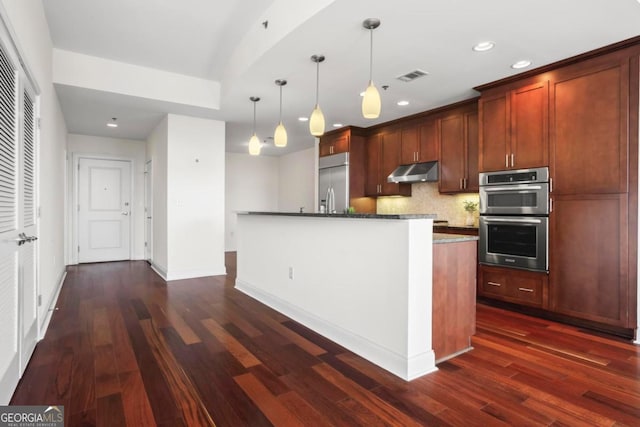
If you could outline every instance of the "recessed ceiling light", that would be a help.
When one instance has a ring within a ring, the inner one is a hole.
[[[531,61],[529,60],[521,60],[511,65],[511,68],[515,69],[519,69],[527,67],[531,65]]]
[[[107,125],[108,127],[117,128],[118,126],[118,124],[116,122],[117,119],[114,117],[111,122],[108,122]]]
[[[302,122],[307,122],[309,120],[308,117],[299,117],[298,120]]]
[[[409,105],[409,101],[403,100],[399,101],[397,103],[398,106],[405,106]]]
[[[343,126],[343,124],[341,123],[335,123],[334,122],[333,127],[338,128]]]
[[[494,43],[490,41],[484,41],[486,42],[481,42],[475,45],[472,49],[477,52],[482,52],[490,50],[495,47]]]

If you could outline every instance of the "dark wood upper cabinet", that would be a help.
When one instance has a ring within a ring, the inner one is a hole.
[[[320,137],[319,148],[319,156],[321,157],[340,153],[349,152],[350,148],[350,130],[348,127],[337,132],[328,133]]]
[[[367,196],[383,196],[398,195],[411,196],[411,184],[400,184],[387,182],[387,177],[400,164],[401,148],[400,144],[401,133],[398,129],[375,134],[369,137],[367,141],[367,180],[365,188]]]
[[[400,164],[410,164],[438,160],[438,152],[437,121],[433,118],[429,118],[420,122],[411,124],[401,129],[401,155]]]
[[[628,163],[629,139],[628,128],[629,122],[629,59],[625,59],[597,65],[591,67],[573,70],[561,74],[554,80],[551,101],[551,173],[554,180],[554,193],[560,194],[599,193],[618,193],[627,191],[629,170]]]
[[[514,89],[508,89],[493,91],[481,97],[479,103],[480,120],[479,165],[479,171],[490,171],[548,166],[548,120],[549,86],[547,81],[541,81]]]
[[[401,129],[401,155],[400,164],[408,164],[417,163],[419,159],[419,152],[420,144],[419,146],[420,128],[416,125]]]
[[[477,162],[478,150],[478,116],[474,104],[473,108],[456,109],[438,120],[440,149],[439,176],[439,192],[444,193],[478,192],[478,166]]]

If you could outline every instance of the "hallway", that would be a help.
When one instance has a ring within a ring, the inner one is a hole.
[[[475,350],[439,365],[439,371],[408,383],[397,378],[234,289],[235,253],[227,253],[228,275],[164,283],[143,261],[90,264],[71,266],[47,335],[38,345],[11,404],[64,404],[66,426],[96,425],[113,426],[172,426],[347,425],[640,425],[640,349],[628,343],[587,333],[572,327],[480,305],[477,314],[477,334],[473,340]]]

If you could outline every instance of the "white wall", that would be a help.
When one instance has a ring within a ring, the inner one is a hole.
[[[92,157],[99,157],[132,160],[133,189],[132,210],[132,259],[144,259],[144,217],[144,169],[146,146],[144,141],[129,140],[72,134],[68,134],[67,139],[67,151],[69,155],[69,169],[68,180],[73,186],[73,168],[72,159],[74,155],[86,155]],[[73,198],[69,197],[69,209],[72,209]],[[72,247],[69,242],[66,247]]]
[[[278,211],[290,211],[297,212],[302,206],[305,212],[314,212],[315,206],[315,175],[317,174],[316,157],[316,148],[312,148],[279,157],[279,186]]]
[[[39,110],[41,119],[39,155],[39,198],[40,215],[38,244],[39,248],[39,276],[38,291],[44,303],[38,308],[38,312],[41,328],[49,321],[49,310],[55,303],[55,299],[65,271],[64,259],[65,193],[65,158],[66,128],[64,120],[52,82],[52,45],[42,3],[38,1],[13,1],[1,0],[2,7],[16,38],[16,42],[28,69],[39,87]]]
[[[151,251],[152,255],[151,265],[161,276],[166,277],[168,265],[167,234],[169,228],[167,222],[167,144],[169,120],[166,116],[153,131],[147,140],[147,161],[151,160],[151,178],[153,197],[153,217],[152,221],[153,227],[153,247]]]
[[[279,207],[279,159],[275,157],[261,156],[251,156],[247,154],[226,153],[226,170],[225,203],[226,207],[225,218],[225,251],[236,251],[236,235],[237,211],[277,211]]]
[[[175,280],[196,277],[225,274],[224,252],[225,184],[225,122],[170,114],[168,118],[167,185],[167,220],[168,228],[167,237],[168,259],[167,280]]]

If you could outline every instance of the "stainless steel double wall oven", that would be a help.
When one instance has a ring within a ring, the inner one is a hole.
[[[548,168],[539,168],[480,173],[479,262],[483,264],[513,267],[536,271],[548,271],[548,222],[550,209],[549,202],[549,175]]]

